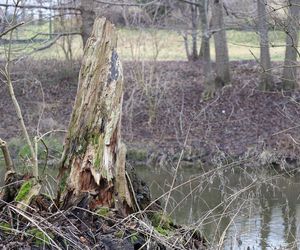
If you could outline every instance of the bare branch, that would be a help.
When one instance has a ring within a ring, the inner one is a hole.
[[[156,3],[157,2],[161,1],[159,0],[154,0],[150,2],[146,3],[123,3],[119,2],[117,3],[106,1],[99,0],[95,0],[95,2],[102,4],[114,5],[121,6],[125,6],[129,7],[134,6],[138,6],[142,7],[151,5]]]
[[[68,7],[56,6],[52,6],[34,5],[20,5],[8,4],[4,4],[0,3],[0,7],[6,7],[4,8],[12,7],[24,9],[39,9],[56,10],[71,10],[80,11],[80,9],[75,7],[67,6]]]
[[[53,46],[57,41],[60,37],[72,35],[80,35],[80,33],[79,32],[76,32],[72,33],[61,33],[59,34],[46,44],[43,46],[36,48],[35,48],[30,52],[24,55],[15,58],[11,61],[18,61],[23,59],[35,53],[49,48]]]
[[[24,24],[24,22],[21,22],[17,24],[10,27],[6,30],[0,34],[0,38],[5,35],[11,31]]]
[[[189,0],[176,0],[178,1],[189,4],[197,6],[200,6],[200,4]]]
[[[66,32],[62,33],[38,33],[31,37],[27,39],[14,39],[10,40],[6,39],[1,39],[0,41],[0,45],[12,43],[10,44],[26,44],[36,42],[44,42],[48,40],[44,39],[35,39],[39,36],[56,36],[54,39],[58,36],[58,38],[61,37],[66,36],[79,35],[82,33],[78,32]]]

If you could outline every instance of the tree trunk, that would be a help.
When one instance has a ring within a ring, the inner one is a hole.
[[[83,44],[83,46],[84,48],[88,39],[91,34],[93,26],[96,16],[95,11],[95,7],[94,5],[95,1],[93,0],[81,0],[81,4],[80,8],[81,12],[81,21],[82,19],[81,28],[81,33]]]
[[[215,83],[213,78],[213,74],[211,61],[210,50],[210,41],[209,26],[207,8],[207,4],[208,4],[207,0],[201,1],[202,0],[198,1],[199,11],[200,16],[201,20],[202,40],[201,44],[200,55],[203,60],[203,68],[205,79],[205,89],[203,94],[203,98],[206,99],[212,98],[215,92]]]
[[[300,0],[290,0],[289,13],[287,20],[286,31],[285,29],[286,35],[286,46],[284,66],[283,73],[283,90],[289,90],[294,89],[297,85],[297,67],[298,47],[298,36],[299,22]]]
[[[205,59],[205,56],[208,56],[210,60],[210,42],[209,44],[210,38],[209,30],[208,11],[208,0],[201,0],[199,1],[198,2],[199,6],[198,4],[199,13],[201,21],[202,40],[201,41],[200,53],[199,54],[200,58]]]
[[[188,41],[188,35],[186,32],[184,35],[183,33],[184,44],[185,48],[186,56],[189,62],[190,60],[189,46]]]
[[[261,79],[261,89],[266,90],[270,90],[272,87],[272,78],[270,70],[271,68],[271,63],[269,47],[268,28],[266,13],[266,8],[267,0],[257,0],[258,20],[258,29],[260,37],[260,63],[262,68]]]
[[[124,216],[133,210],[132,194],[130,194],[125,173],[125,165],[126,147],[121,142],[120,130],[123,93],[123,77],[121,64],[118,55],[116,51],[117,39],[115,28],[108,20],[96,18],[91,36],[87,41],[84,52],[79,78],[77,94],[65,143],[60,174],[61,180],[61,186],[64,190],[64,198],[63,209],[75,204],[84,196],[88,196],[88,204],[90,209],[94,209],[100,206],[112,208],[117,208]],[[66,180],[68,180],[65,187]]]
[[[38,25],[42,25],[43,23],[43,14],[42,10],[39,10],[38,13],[39,13],[38,16]]]
[[[192,26],[192,52],[191,59],[194,61],[198,60],[197,36],[198,32],[198,19],[197,10],[197,6],[193,4],[191,4],[191,8]]]
[[[212,13],[213,18],[212,19],[212,26],[214,33],[215,52],[216,56],[216,84],[219,85],[223,86],[227,84],[231,81],[229,66],[229,60],[227,44],[226,33],[224,25],[223,12],[223,1],[221,0],[213,0]]]

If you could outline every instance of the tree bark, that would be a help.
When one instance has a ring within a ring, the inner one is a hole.
[[[231,80],[229,66],[229,60],[227,43],[225,27],[224,28],[223,7],[223,1],[221,0],[213,0],[212,13],[213,18],[212,19],[212,26],[214,33],[215,52],[216,56],[216,85],[220,85],[223,86],[230,83]]]
[[[190,5],[191,9],[192,27],[192,53],[191,58],[194,62],[195,61],[199,59],[198,50],[197,42],[198,26],[198,21],[197,6],[192,4]]]
[[[67,182],[64,192],[64,197],[63,208],[67,208],[71,205],[76,205],[76,201],[82,197],[88,195],[89,199],[88,205],[90,209],[95,209],[100,206],[105,206],[111,208],[117,208],[121,213],[125,215],[133,211],[134,207],[131,192],[126,180],[125,167],[126,147],[121,142],[120,128],[121,124],[121,117],[123,94],[123,77],[121,64],[116,50],[117,42],[117,38],[115,28],[108,20],[96,18],[92,33],[86,44],[80,73],[77,94],[65,143],[60,174],[62,187]]]
[[[80,8],[81,12],[81,22],[82,20],[81,27],[81,33],[83,44],[83,46],[84,48],[88,39],[91,34],[94,22],[96,17],[95,8],[94,3],[96,2],[93,0],[81,0],[81,4]]]
[[[203,63],[203,68],[205,79],[205,89],[203,94],[203,98],[206,99],[212,98],[215,92],[215,83],[213,77],[212,65],[211,61],[210,48],[210,41],[209,26],[208,15],[207,10],[208,10],[207,6],[208,2],[207,0],[202,1],[200,0],[198,3],[199,12],[201,20],[202,39],[200,52],[200,56],[203,60],[204,64]]]
[[[290,0],[289,13],[287,20],[286,31],[286,46],[284,66],[283,73],[283,90],[290,90],[296,88],[297,84],[297,58],[299,53],[298,50],[298,36],[299,22],[300,0]]]
[[[268,27],[266,14],[266,10],[267,0],[257,0],[258,20],[258,29],[260,37],[260,63],[262,68],[261,79],[261,89],[266,90],[270,90],[272,87],[272,76],[270,71],[271,67],[271,63],[269,47]]]
[[[200,51],[199,55],[201,59],[202,57],[204,60],[206,56],[210,58],[210,42],[209,44],[210,38],[209,29],[208,10],[208,0],[199,0],[198,3],[199,4],[198,6],[201,23],[202,38],[201,43]]]

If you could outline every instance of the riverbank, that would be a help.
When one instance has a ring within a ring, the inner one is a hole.
[[[41,194],[34,198],[29,207],[25,211],[19,208],[17,200],[5,204],[1,196],[0,207],[1,211],[0,218],[0,237],[1,241],[0,245],[1,249],[112,249],[129,250],[144,249],[146,245],[152,249],[206,249],[205,245],[205,241],[198,230],[190,227],[175,225],[172,220],[161,212],[147,211],[141,211],[132,214],[124,218],[119,215],[116,210],[103,207],[95,211],[91,211],[88,206],[88,196],[87,192],[77,206],[73,206],[66,210],[58,210],[54,198],[48,195]]]
[[[258,166],[272,164],[280,168],[289,167],[297,167],[299,163],[300,120],[299,109],[300,92],[284,93],[276,91],[263,92],[258,89],[259,75],[259,68],[254,61],[231,62],[231,69],[233,73],[232,84],[218,91],[213,99],[203,101],[201,97],[204,89],[203,66],[201,62],[192,63],[191,62],[148,62],[142,63],[124,62],[124,73],[125,89],[122,124],[122,136],[129,149],[129,158],[133,163],[144,164],[164,164],[169,161],[176,161],[180,159],[183,165],[190,166],[207,166],[223,164],[225,162],[250,160],[247,164]],[[79,62],[68,63],[59,61],[50,60],[46,61],[27,61],[15,68],[13,77],[16,95],[20,103],[26,123],[33,135],[37,129],[42,133],[59,130],[49,139],[50,143],[54,137],[57,145],[53,147],[53,158],[60,154],[56,152],[61,146],[63,135],[61,131],[67,128],[77,88],[77,81],[79,66]],[[0,113],[4,115],[0,123],[0,137],[10,142],[16,157],[19,153],[16,140],[21,134],[12,104],[4,84],[0,84]],[[281,70],[276,63],[273,72],[275,87],[279,87]],[[180,158],[180,153],[184,148],[184,155]]]

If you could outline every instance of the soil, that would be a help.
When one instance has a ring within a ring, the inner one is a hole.
[[[285,162],[297,165],[299,156],[300,130],[300,110],[299,106],[300,94],[299,90],[288,92],[279,92],[281,70],[279,63],[273,64],[274,91],[260,91],[259,86],[259,67],[255,61],[231,61],[232,83],[217,91],[214,98],[204,101],[202,95],[204,88],[203,66],[202,62],[174,62],[146,62],[142,63],[128,62],[123,63],[125,87],[122,127],[122,133],[123,139],[129,148],[129,154],[138,161],[157,162],[169,159],[177,159],[180,151],[184,148],[185,152],[182,161],[188,163],[217,164],[229,159],[235,160],[255,157],[260,160],[251,161],[253,165],[258,164]],[[52,130],[67,128],[77,88],[77,79],[80,62],[67,63],[59,61],[49,60],[47,61],[21,61],[13,68],[13,76],[16,95],[21,106],[26,123],[33,135],[38,130],[42,133]],[[0,123],[0,137],[8,141],[21,135],[16,115],[6,87],[2,80],[0,87],[0,112],[2,116]],[[57,133],[57,138],[63,138],[63,134]]]

